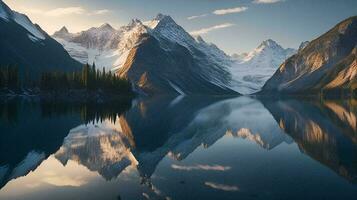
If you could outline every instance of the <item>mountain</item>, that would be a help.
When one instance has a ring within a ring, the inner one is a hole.
[[[129,79],[143,91],[149,94],[215,94],[213,95],[238,94],[228,87],[231,77],[228,70],[229,62],[229,57],[220,50],[214,45],[206,43],[203,39],[199,37],[195,39],[181,27],[175,23],[171,17],[163,15],[158,15],[153,21],[146,34],[142,34],[139,42],[135,47],[130,50],[128,57],[123,67],[118,70],[117,74],[122,77]]]
[[[309,41],[304,41],[306,42],[302,42],[299,47],[298,50],[298,52],[302,51],[309,43]]]
[[[16,64],[21,68],[31,71],[31,74],[35,74],[42,71],[49,70],[56,70],[60,69],[65,71],[69,71],[80,68],[81,64],[71,58],[64,48],[56,41],[48,35],[37,25],[32,23],[30,19],[26,16],[10,9],[2,0],[0,0],[0,65]]]
[[[60,30],[53,35],[67,50],[73,58],[83,63],[90,63],[95,62],[98,67],[105,67],[109,70],[115,71],[119,76],[127,78],[143,92],[149,94],[238,94],[228,87],[231,77],[228,68],[231,63],[230,58],[215,45],[206,43],[201,37],[194,38],[180,26],[169,16],[160,14],[151,21],[143,22],[137,19],[132,20],[129,24],[116,30],[107,24],[75,34],[69,33],[65,27]]]
[[[357,85],[357,66],[356,62],[357,44],[357,15],[340,23],[326,33],[311,42],[304,48],[283,63],[273,76],[264,86],[262,92],[264,94],[272,94],[276,93],[285,94],[298,94],[305,93],[316,94],[321,92],[334,94],[344,92],[356,91]]]
[[[262,42],[257,48],[252,51],[248,53],[244,53],[239,55],[235,53],[232,57],[235,62],[230,69],[233,77],[233,88],[240,93],[249,94],[259,91],[266,81],[273,75],[276,70],[285,60],[297,52],[295,49],[288,48],[284,48],[273,40],[269,39]]]

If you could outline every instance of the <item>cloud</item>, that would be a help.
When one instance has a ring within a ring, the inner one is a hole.
[[[111,12],[112,11],[105,9],[101,9],[103,10],[98,10],[93,12],[93,14],[97,15],[101,15],[106,14]]]
[[[269,4],[281,2],[284,0],[254,0],[253,3],[258,4]]]
[[[210,182],[205,182],[205,185],[214,189],[226,191],[232,192],[237,191],[239,191],[239,187],[235,186],[226,185]]]
[[[204,165],[188,166],[183,166],[172,164],[174,165],[171,165],[172,168],[178,170],[190,171],[194,170],[198,170],[215,171],[226,171],[231,169],[231,167],[227,166],[216,165],[210,166],[212,165]]]
[[[190,20],[197,19],[198,18],[202,18],[208,16],[208,14],[203,14],[201,15],[197,15],[191,16],[186,19]]]
[[[58,8],[51,10],[48,11],[44,13],[44,14],[48,16],[52,16],[56,17],[66,15],[78,14],[82,14],[85,13],[85,9],[84,9],[81,7],[68,7],[64,8]]]
[[[235,13],[238,13],[246,11],[249,8],[247,7],[237,7],[233,8],[221,9],[213,11],[213,14],[218,15],[223,15]]]
[[[82,14],[91,15],[102,15],[106,14],[110,12],[110,10],[105,9],[88,11],[82,7],[70,7],[58,8],[50,10],[44,10],[29,8],[22,7],[20,12],[27,13],[41,15],[52,17],[59,17],[67,15],[84,15]]]
[[[234,26],[235,26],[235,24],[229,23],[223,23],[225,24],[216,25],[211,27],[205,28],[190,32],[190,34],[194,36],[199,35],[207,34],[208,33],[215,30],[227,28]]]

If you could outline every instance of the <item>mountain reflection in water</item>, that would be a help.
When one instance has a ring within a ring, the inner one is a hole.
[[[132,105],[126,101],[109,105],[83,105],[45,104],[17,101],[0,104],[0,187],[0,199],[45,199],[49,196],[53,199],[230,199],[283,199],[320,198],[333,198],[353,199],[357,194],[357,142],[356,119],[357,103],[353,101],[331,101],[321,102],[291,99],[285,100],[260,100],[243,97],[228,99],[213,97],[160,97],[135,100]]]

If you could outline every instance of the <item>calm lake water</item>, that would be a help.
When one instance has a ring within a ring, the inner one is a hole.
[[[0,200],[49,200],[77,199],[92,200],[100,199],[127,200],[152,199],[182,200],[227,199],[356,199],[357,193],[357,101],[331,101],[317,102],[309,100],[258,100],[246,97],[226,99],[209,97],[162,97],[147,99],[137,99],[131,103],[125,101],[107,105],[72,105],[57,103],[48,104],[24,101],[12,101],[0,104]]]

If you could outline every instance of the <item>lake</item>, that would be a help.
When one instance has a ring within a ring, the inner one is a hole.
[[[174,200],[225,199],[357,199],[357,102],[353,100],[332,100],[320,101],[304,99],[264,99],[260,100],[247,97],[223,98],[205,96],[189,97],[180,97],[161,97],[136,99],[131,102],[125,101],[107,104],[86,104],[42,103],[34,101],[16,100],[0,103],[0,199],[15,200],[109,199],[118,200],[160,199]]]

